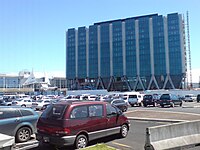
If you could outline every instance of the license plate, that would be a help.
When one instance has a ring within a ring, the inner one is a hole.
[[[165,104],[167,103],[162,103]]]
[[[44,142],[49,142],[49,137],[43,137]]]

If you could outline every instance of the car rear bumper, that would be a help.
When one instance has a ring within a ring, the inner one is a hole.
[[[151,101],[143,101],[143,104],[150,105],[152,105],[156,103],[157,102]]]
[[[73,145],[75,141],[76,137],[77,136],[56,136],[39,133],[36,133],[36,138],[38,141],[42,141],[48,143],[59,146],[66,146]]]

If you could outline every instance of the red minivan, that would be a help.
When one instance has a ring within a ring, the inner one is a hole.
[[[70,100],[70,101],[59,102],[55,104],[50,105],[42,114],[39,119],[37,124],[37,128],[36,139],[41,142],[45,142],[57,146],[61,146],[74,145],[77,149],[86,147],[89,141],[111,135],[118,134],[123,138],[127,136],[130,124],[126,116],[116,107],[106,102],[96,101],[74,101]]]

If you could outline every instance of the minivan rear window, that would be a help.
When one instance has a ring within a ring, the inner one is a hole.
[[[43,112],[41,116],[45,118],[58,118],[56,119],[62,118],[63,114],[64,114],[65,110],[68,105],[49,105],[49,107],[47,107],[47,109]]]

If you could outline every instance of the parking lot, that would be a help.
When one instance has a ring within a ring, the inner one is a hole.
[[[93,145],[97,143],[105,143],[108,145],[118,149],[125,150],[133,149],[134,150],[142,150],[144,146],[145,138],[145,130],[147,127],[160,125],[165,124],[169,124],[174,122],[183,121],[196,120],[200,118],[200,103],[192,102],[184,102],[183,106],[181,107],[173,107],[175,108],[167,107],[163,108],[159,107],[130,107],[129,105],[128,111],[125,113],[131,121],[131,125],[130,130],[128,135],[125,139],[117,138],[110,137],[97,140],[91,142],[89,145]],[[20,150],[25,149],[30,149],[34,150],[39,149],[55,149],[51,146],[47,145],[43,145],[42,147],[38,147],[38,143],[33,137],[30,141],[25,143],[19,144],[16,145],[16,149]],[[73,147],[67,147],[67,149],[73,149]],[[38,111],[39,114],[42,111]],[[65,148],[62,149],[66,149],[66,146]]]

